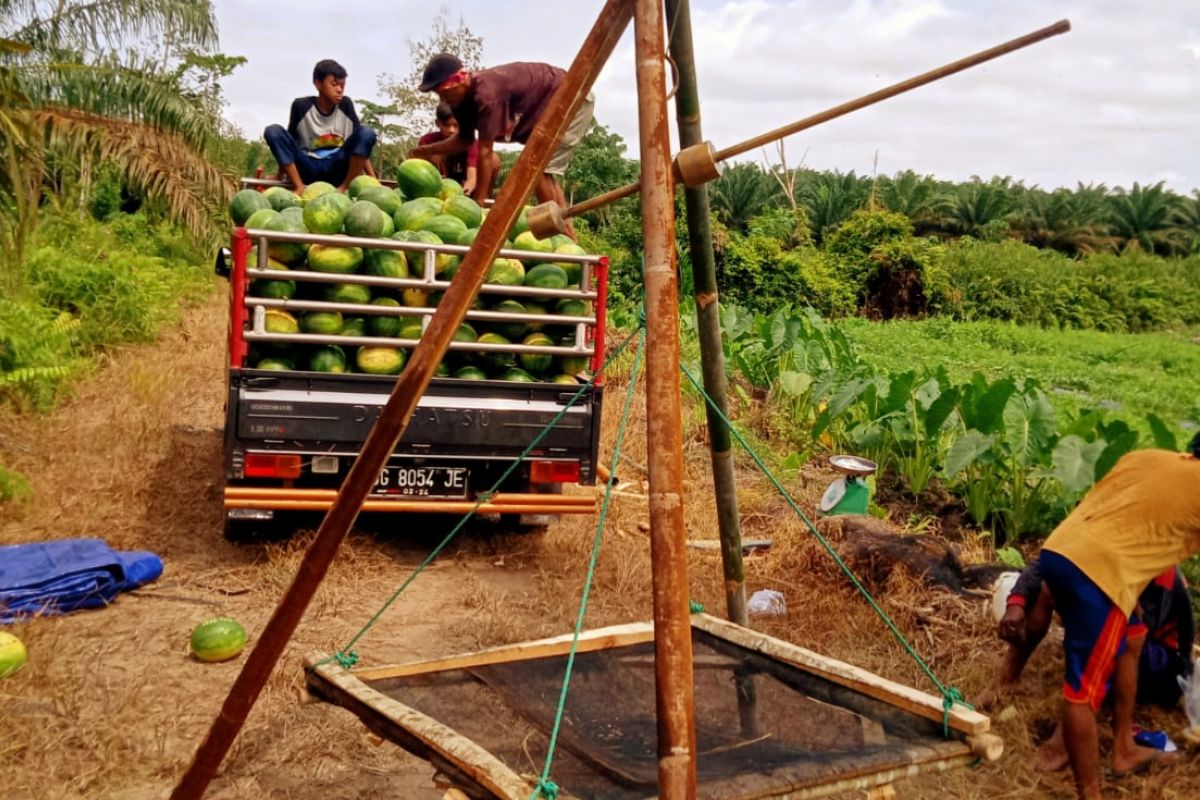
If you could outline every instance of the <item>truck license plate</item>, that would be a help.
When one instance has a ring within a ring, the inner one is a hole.
[[[381,471],[372,493],[399,496],[437,497],[461,498],[466,497],[467,493],[469,469],[454,467],[422,467],[388,466]]]

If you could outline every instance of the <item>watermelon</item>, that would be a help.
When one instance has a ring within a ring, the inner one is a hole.
[[[513,241],[513,249],[534,253],[545,254],[553,253],[554,249],[549,239],[539,239],[530,231],[525,231],[517,236]],[[538,263],[536,260],[530,259],[528,263]]]
[[[478,354],[479,360],[487,367],[497,370],[503,370],[515,366],[515,358],[511,352],[484,352]],[[507,345],[511,344],[510,340],[498,333],[489,332],[480,335],[476,342],[483,344],[490,344]]]
[[[356,355],[356,365],[360,371],[371,374],[388,375],[398,374],[402,371],[407,359],[407,351],[398,348],[380,347],[360,347]]]
[[[557,302],[555,309],[555,313],[559,315],[579,317],[584,317],[589,315],[591,311],[590,304],[582,300],[574,298],[565,298]]]
[[[318,181],[307,185],[305,189],[300,196],[301,202],[304,206],[325,194],[337,194],[336,187],[327,182],[322,181]]]
[[[235,194],[229,205],[230,214],[236,226],[243,226],[253,213],[257,211],[271,208],[270,201],[261,193],[253,189],[242,189]]]
[[[453,377],[457,379],[470,380],[487,380],[487,375],[483,370],[474,366],[464,366],[453,372]]]
[[[365,174],[360,174],[351,181],[348,190],[348,194],[351,199],[357,199],[366,190],[370,188],[383,188],[379,180],[373,176]]]
[[[401,204],[411,198],[406,197],[403,192],[401,188],[397,187],[391,189],[392,193],[400,200]]]
[[[458,182],[448,178],[442,178],[442,185],[439,193],[439,197],[446,199],[456,196],[463,196],[463,188]]]
[[[367,327],[373,336],[394,337],[398,335],[402,320],[399,316],[372,315],[368,320]],[[392,297],[380,297],[372,301],[372,305],[389,308],[399,308],[402,304]]]
[[[553,377],[550,382],[558,384],[565,384],[578,385],[578,380],[573,375],[567,374],[560,374]]]
[[[0,678],[4,678],[20,669],[27,661],[27,651],[24,644],[15,636],[6,632],[0,632]]]
[[[406,197],[414,198],[431,197],[437,197],[443,188],[441,175],[437,167],[427,160],[416,158],[410,158],[403,161],[397,168],[395,174],[396,181]]]
[[[246,644],[247,638],[244,628],[232,618],[222,617],[208,620],[195,628],[191,635],[190,646],[193,656],[199,660],[207,662],[218,662],[231,659],[240,654]]]
[[[479,227],[468,228],[467,233],[465,233],[459,243],[460,245],[469,246],[473,244],[478,235],[479,231]]]
[[[447,198],[442,208],[443,213],[458,218],[469,228],[477,229],[481,225],[483,216],[481,207],[471,198],[463,195],[452,195]]]
[[[309,357],[308,366],[311,371],[331,373],[344,373],[346,369],[346,360],[344,351],[341,347],[334,345],[323,345],[315,349]]]
[[[527,218],[527,214],[531,207],[526,206],[520,211],[517,219],[510,230],[509,235],[509,241],[514,241],[521,234],[529,230]]]
[[[290,299],[296,292],[296,281],[288,280],[256,280],[251,283],[250,293],[254,296],[278,299]],[[287,271],[288,267],[280,262],[273,259],[268,259],[267,270]]]
[[[434,233],[443,242],[449,244],[459,244],[462,237],[466,236],[467,226],[460,218],[447,214],[438,214],[428,219],[421,225],[420,230]]]
[[[509,367],[501,373],[500,379],[507,381],[530,382],[536,382],[535,378],[523,369],[516,367]]]
[[[423,324],[421,318],[417,317],[401,317],[400,328],[397,337],[401,339],[419,341],[423,333]]]
[[[294,364],[288,359],[276,356],[268,356],[261,359],[256,363],[255,368],[262,370],[274,370],[289,371],[294,370]]]
[[[558,369],[562,374],[569,375],[576,375],[586,370],[588,366],[589,360],[587,356],[561,356],[556,359]]]
[[[371,288],[361,284],[329,284],[322,287],[320,294],[322,300],[329,302],[342,303],[365,304],[369,303],[371,299]]]
[[[301,330],[306,333],[325,335],[337,335],[341,333],[343,326],[343,319],[340,312],[311,311],[303,314],[299,320]]]
[[[522,368],[533,374],[542,374],[550,370],[554,357],[548,354],[530,353],[518,353],[518,362]],[[546,347],[555,346],[553,340],[547,335],[535,332],[530,334],[523,339],[522,344],[529,346]]]
[[[385,277],[401,279],[409,277],[409,271],[405,252],[397,250],[367,249],[364,258],[364,267],[367,274]]]
[[[436,198],[421,197],[404,203],[394,213],[393,219],[396,230],[409,230],[413,231],[420,230],[426,221],[441,212],[442,202]]]
[[[568,285],[581,283],[583,263],[578,262],[563,261],[555,263],[562,268],[567,275]],[[554,252],[558,254],[581,255],[586,255],[586,251],[581,247],[573,242],[568,241],[567,243],[556,246]]]
[[[308,230],[313,233],[329,235],[341,232],[346,214],[342,201],[337,198],[343,197],[336,192],[319,196],[305,204],[303,211],[304,223]]]
[[[382,186],[376,186],[365,189],[357,196],[358,200],[372,203],[389,216],[393,216],[404,201],[394,191]]]
[[[280,309],[268,308],[265,311],[265,329],[266,333],[283,334],[295,334],[300,332],[299,322],[293,315]]]
[[[315,244],[309,249],[308,258],[308,266],[315,271],[331,273],[353,273],[363,259],[363,250],[359,247],[340,247]]]
[[[360,316],[344,317],[343,329],[340,333],[344,336],[365,336],[367,332],[366,319]]]
[[[251,230],[263,228],[266,222],[278,215],[280,213],[271,207],[254,211],[245,222],[244,227]]]
[[[391,236],[395,231],[394,221],[392,217],[385,213],[383,217],[383,222],[379,236],[379,238],[386,238]]]
[[[494,330],[510,340],[518,340],[527,333],[527,323],[519,321],[492,322]],[[513,299],[505,299],[496,304],[492,310],[503,313],[520,314],[528,313],[525,306]]]
[[[558,252],[559,247],[569,244],[574,244],[573,240],[568,236],[564,234],[555,234],[548,238],[551,245],[555,252]]]
[[[472,343],[477,341],[477,334],[473,327],[466,323],[462,323],[453,336],[453,341]]]
[[[402,294],[403,304],[410,307],[428,307],[430,304],[429,300],[430,292],[418,289],[403,289]]]
[[[434,377],[450,377],[450,369],[444,361],[438,363],[435,368]]]
[[[282,211],[288,208],[301,206],[303,201],[293,192],[287,188],[280,186],[274,186],[267,189],[264,194],[273,209],[277,211]]]
[[[354,201],[345,215],[343,222],[343,226],[345,233],[351,236],[370,238],[380,237],[383,232],[385,223],[385,214],[375,205],[367,201]]]
[[[533,299],[526,299],[524,302],[526,313],[532,315],[544,315],[548,313],[547,309],[540,301]],[[541,331],[546,326],[544,322],[532,321],[528,323],[528,331],[535,332]]]
[[[500,258],[493,262],[485,279],[485,283],[513,286],[523,285],[525,270],[520,261],[514,259]]]
[[[268,220],[264,225],[265,230],[273,232],[308,233],[304,222],[301,209],[296,208],[287,210]],[[308,244],[288,242],[269,242],[268,251],[269,256],[289,266],[296,265],[303,261],[308,250]]]
[[[558,264],[546,263],[534,266],[527,271],[524,280],[525,286],[549,289],[565,289],[568,284],[567,274]]]

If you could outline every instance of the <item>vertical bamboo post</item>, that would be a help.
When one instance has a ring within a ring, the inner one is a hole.
[[[500,195],[395,386],[300,565],[229,692],[215,721],[171,795],[171,800],[197,800],[202,797],[298,625],[380,471],[392,453],[447,346],[460,325],[506,235],[591,86],[629,22],[633,0],[608,0],[511,172]]]
[[[736,624],[746,626],[747,620],[741,533],[731,437],[720,416],[728,416],[727,400],[728,386],[721,337],[718,290],[710,220],[710,206],[706,185],[684,190],[704,388],[720,411],[705,403],[708,427],[728,618]],[[699,93],[696,79],[689,0],[666,0],[667,28],[670,32],[669,50],[677,66],[678,86],[675,98],[676,120],[681,150],[703,142]]]
[[[644,275],[647,328],[647,412],[653,611],[655,634],[659,796],[665,800],[689,800],[695,797],[695,731],[691,633],[683,509],[683,475],[679,354],[678,293],[675,264],[674,183],[667,112],[662,0],[636,0],[634,15],[635,51],[639,114],[639,134],[644,250]]]

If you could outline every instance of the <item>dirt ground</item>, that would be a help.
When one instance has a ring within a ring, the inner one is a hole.
[[[53,415],[35,418],[0,409],[0,444],[6,463],[31,479],[32,500],[0,507],[0,544],[78,537],[100,537],[117,549],[154,551],[166,562],[162,580],[101,609],[11,626],[29,648],[30,664],[0,684],[0,782],[6,800],[164,799],[191,758],[245,659],[206,665],[188,657],[188,636],[196,623],[225,614],[245,624],[253,643],[291,579],[311,531],[283,543],[232,545],[221,535],[221,447],[225,313],[220,291],[156,345],[112,352],[104,369]],[[351,534],[208,793],[211,798],[439,798],[429,766],[390,744],[378,745],[351,714],[321,703],[303,702],[301,662],[306,654],[343,647],[448,530],[446,520],[400,516]],[[413,583],[355,648],[369,665],[436,656],[568,631],[574,622],[595,520],[567,518],[544,533],[514,536],[482,523],[460,537]],[[747,592],[769,587],[785,594],[787,616],[755,619],[756,628],[927,691],[928,683],[748,461],[738,469],[744,537],[772,539],[774,546],[747,559]],[[1056,712],[1058,648],[1047,644],[1037,655],[994,729],[1008,745],[1000,762],[897,784],[900,797],[1005,798],[1073,796],[1068,776],[1034,773],[1028,762]],[[901,569],[871,589],[943,680],[971,696],[985,688],[1001,652],[977,600],[927,588]],[[640,406],[617,474],[633,487],[614,501],[588,615],[589,627],[650,618],[646,503],[639,497],[646,447]],[[688,532],[693,539],[716,539],[702,409],[690,403],[685,410]],[[1110,797],[1192,799],[1200,795],[1200,759],[1193,755],[1147,774],[1108,782]],[[719,554],[698,549],[690,554],[691,595],[717,615],[724,603]],[[832,476],[813,467],[792,478],[790,488],[809,509]],[[625,384],[612,379],[604,423],[609,454]],[[1179,730],[1185,723],[1180,713],[1139,718],[1144,725]],[[985,560],[985,548],[967,540],[966,557]],[[937,520],[924,520],[925,535],[937,535]]]

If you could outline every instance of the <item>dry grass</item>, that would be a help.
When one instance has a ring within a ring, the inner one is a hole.
[[[235,547],[220,537],[220,444],[225,324],[221,301],[215,298],[189,315],[187,325],[152,348],[113,352],[109,366],[67,407],[47,418],[0,415],[0,439],[8,464],[30,477],[35,499],[21,506],[0,506],[0,540],[6,543],[94,535],[118,548],[154,550],[168,566],[159,584],[121,598],[112,608],[15,626],[31,653],[30,665],[0,685],[0,770],[7,799],[164,798],[205,732],[242,662],[205,666],[186,657],[191,626],[213,615],[232,614],[256,634],[296,569],[311,531],[282,544]],[[303,655],[344,645],[447,530],[445,521],[405,516],[349,538],[208,796],[216,798],[371,797],[437,798],[429,767],[390,745],[375,746],[352,716],[324,705],[298,703]],[[567,518],[542,535],[501,535],[480,526],[451,545],[355,647],[369,664],[401,661],[559,633],[573,625],[594,532],[594,518]],[[746,559],[747,592],[770,587],[786,595],[788,615],[755,620],[756,628],[922,689],[932,688],[764,479],[739,459],[739,497],[746,538],[770,538],[773,546]],[[1001,652],[977,602],[931,589],[899,570],[877,589],[881,602],[941,678],[972,696],[986,686]],[[1065,776],[1040,777],[1026,765],[1056,710],[1057,651],[1048,644],[1035,656],[1022,689],[1011,700],[1016,716],[996,726],[1009,748],[1002,762],[902,784],[902,797],[1070,797]],[[643,498],[646,458],[644,412],[639,396],[618,474],[627,491],[613,501],[586,622],[594,626],[649,618],[648,505]],[[717,538],[702,414],[692,407],[685,416],[686,523],[690,539]],[[1200,770],[1195,760],[1111,785],[1120,797],[1200,797]],[[720,560],[716,551],[688,551],[692,596],[716,614],[725,606]],[[790,484],[801,504],[810,509],[830,476],[808,466]],[[609,382],[603,453],[611,453],[625,384],[617,378]],[[1177,729],[1182,719],[1158,716],[1147,723]],[[967,543],[967,559],[987,557],[980,545]]]

